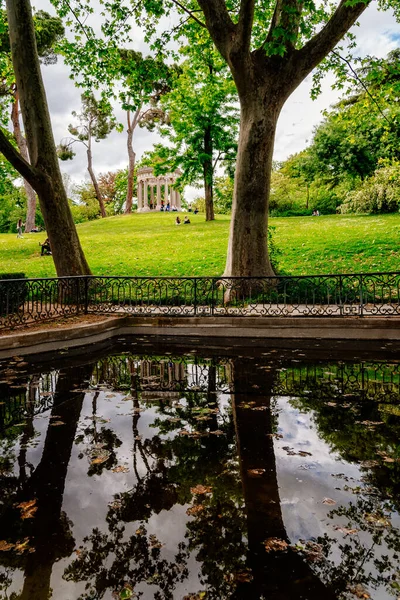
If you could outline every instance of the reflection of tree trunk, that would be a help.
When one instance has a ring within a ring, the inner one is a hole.
[[[214,220],[213,187],[213,176],[214,178],[213,169],[213,143],[211,127],[209,126],[205,128],[204,135],[204,153],[207,157],[203,163],[204,188],[205,190],[205,201],[206,221]]]
[[[252,571],[253,579],[251,583],[239,584],[235,598],[258,598],[263,595],[270,600],[293,600],[304,599],[327,600],[333,597],[300,556],[293,551],[266,552],[264,542],[269,538],[276,538],[288,542],[281,510],[273,441],[273,426],[270,403],[275,377],[275,370],[258,370],[253,361],[234,359],[232,369],[232,381],[234,392],[232,401],[247,518],[248,532],[248,565]],[[255,389],[259,390],[258,394],[253,393]]]
[[[27,143],[21,130],[19,115],[19,95],[17,90],[15,88],[14,95],[14,101],[12,105],[11,115],[11,119],[13,126],[13,134],[19,150],[23,158],[29,163],[29,155]],[[35,227],[36,207],[37,202],[36,197],[36,193],[29,183],[24,178],[23,182],[27,198],[27,212],[25,226],[25,232],[30,232]]]
[[[69,556],[73,549],[74,543],[67,517],[62,511],[63,496],[70,457],[85,394],[71,392],[75,383],[81,386],[93,370],[92,364],[81,367],[75,367],[73,371],[69,370],[60,371],[54,398],[54,403],[44,445],[41,461],[28,483],[25,494],[27,499],[36,498],[38,509],[32,522],[32,532],[30,538],[30,546],[36,550],[27,556],[26,561],[24,586],[19,600],[47,600],[50,596],[50,581],[54,562],[63,557]],[[64,425],[52,426],[52,421],[62,421]]]
[[[26,469],[27,445],[34,435],[35,431],[33,423],[34,415],[34,406],[37,389],[40,379],[38,375],[32,377],[29,383],[28,394],[28,400],[25,419],[26,421],[21,439],[20,450],[18,457],[19,471],[19,479],[21,484],[24,485],[26,481]]]

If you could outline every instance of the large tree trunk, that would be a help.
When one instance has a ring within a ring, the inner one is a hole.
[[[30,162],[27,144],[21,130],[19,116],[19,95],[17,90],[14,91],[14,100],[11,112],[11,119],[13,127],[13,134],[19,150],[23,158],[28,162]],[[35,228],[36,208],[36,193],[30,184],[24,179],[24,186],[27,198],[27,212],[25,226],[25,232],[28,233]]]
[[[105,209],[104,200],[97,181],[95,174],[93,170],[92,161],[91,143],[89,139],[89,145],[87,151],[88,167],[88,171],[92,181],[95,191],[95,193],[99,203],[100,211],[102,218],[105,218],[107,215]]]
[[[211,128],[207,127],[204,133],[204,152],[208,157],[203,164],[205,199],[206,221],[214,220],[213,189],[213,162],[212,158],[213,154],[213,144]]]
[[[277,102],[267,104],[265,91],[260,87],[248,92],[247,96],[241,100],[241,121],[234,190],[230,235],[224,276],[255,277],[264,277],[275,276],[269,259],[267,245],[268,203],[270,188],[272,161],[276,126],[282,104]]]
[[[297,600],[301,598],[305,600],[334,600],[335,596],[321,581],[299,554],[291,548],[286,551],[266,551],[264,542],[270,538],[276,538],[289,544],[282,514],[273,438],[273,419],[271,409],[271,402],[276,374],[274,370],[265,370],[265,365],[256,366],[253,361],[246,359],[234,359],[232,365],[231,384],[233,388],[232,404],[244,497],[246,507],[248,536],[248,554],[247,565],[251,570],[253,578],[250,583],[239,583],[237,591],[233,597],[238,600],[244,598],[268,598],[268,600]],[[258,394],[254,394],[254,388],[261,390]]]
[[[127,141],[128,161],[129,159],[128,168],[127,191],[124,214],[130,214],[132,211],[133,191],[134,187],[134,176],[136,155],[133,149],[133,139],[134,127],[131,122],[130,117],[129,110],[127,114],[128,122],[127,137]]]
[[[38,57],[30,0],[6,0],[12,57],[17,86],[20,96],[20,102],[31,165],[26,162],[7,141],[3,133],[0,142],[1,150],[23,177],[27,177],[29,182],[38,194],[41,210],[52,249],[55,266],[59,276],[85,275],[91,273],[81,247],[66,195],[60,170],[51,125],[46,96],[42,79]]]

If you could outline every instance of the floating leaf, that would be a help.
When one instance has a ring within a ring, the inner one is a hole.
[[[266,552],[277,551],[286,551],[289,545],[286,541],[278,538],[271,537],[264,541],[263,543],[265,547]]]
[[[359,530],[355,528],[348,528],[341,526],[335,526],[334,529],[339,532],[343,533],[345,536],[349,535],[353,535],[357,533],[358,533]]]
[[[159,549],[163,547],[163,545],[157,538],[154,534],[151,534],[149,537],[150,547],[153,548]]]
[[[200,505],[195,505],[187,509],[186,513],[188,516],[192,516],[197,514],[203,511],[204,509],[204,505],[198,504]]]
[[[38,508],[36,505],[36,499],[32,499],[32,500],[18,504],[17,507],[21,509],[21,517],[23,520],[33,518]]]
[[[255,478],[256,477],[260,477],[265,473],[265,469],[261,468],[257,469],[249,469],[247,470],[247,474],[251,477]]]
[[[204,494],[211,493],[212,489],[212,487],[210,486],[204,486],[200,484],[197,485],[197,486],[190,488],[191,493],[196,495],[200,495]]]
[[[336,501],[330,498],[326,497],[325,497],[322,502],[323,504],[328,505],[335,505],[336,503]]]
[[[125,466],[120,465],[112,469],[112,472],[117,473],[125,473],[129,472],[129,468],[128,468]]]
[[[15,544],[9,543],[5,540],[0,540],[0,551],[9,551],[13,549]]]
[[[55,421],[50,423],[50,426],[59,426],[64,425],[66,424],[62,421]]]
[[[364,516],[366,522],[380,528],[386,528],[391,526],[391,524],[390,520],[383,515],[382,514],[372,513],[366,513]]]

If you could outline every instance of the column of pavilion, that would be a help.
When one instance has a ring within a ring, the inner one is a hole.
[[[181,193],[170,185],[174,183],[175,177],[167,176],[161,176],[157,178],[144,176],[143,179],[139,174],[137,183],[138,187],[138,212],[146,212],[151,210],[151,204],[154,210],[160,210],[163,204],[165,209],[169,203],[170,209],[175,206],[180,212],[181,208]],[[162,198],[162,189],[164,186],[164,198]],[[150,200],[149,197],[149,189],[150,191]]]

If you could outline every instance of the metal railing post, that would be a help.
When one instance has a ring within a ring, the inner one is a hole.
[[[195,278],[194,281],[194,316],[198,315],[197,314],[197,278]]]
[[[360,299],[360,316],[362,316],[364,315],[363,304],[363,278],[361,274],[359,279],[360,283],[360,292],[359,297],[360,295],[359,301]]]
[[[88,314],[89,294],[88,295],[89,279],[87,275],[84,279],[84,313],[87,314]]]

